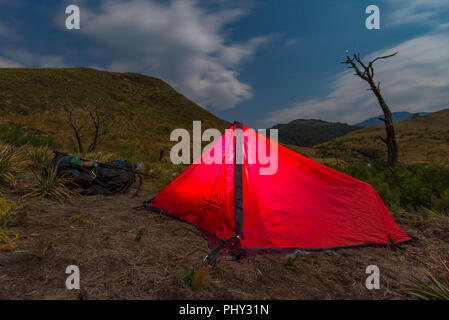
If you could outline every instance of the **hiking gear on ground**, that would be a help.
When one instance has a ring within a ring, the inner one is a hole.
[[[70,163],[74,165],[86,167],[97,167],[98,165],[99,164],[95,161],[93,161],[83,160],[78,157],[74,156],[71,156]]]
[[[81,188],[81,195],[90,195],[99,194],[110,195],[118,193],[126,193],[136,180],[136,177],[140,175],[132,163],[121,160],[117,160],[104,163],[83,159],[63,153],[55,151],[55,157],[47,168],[57,168],[58,175],[69,178],[71,181],[68,185],[74,188]],[[142,181],[140,176],[140,183],[137,191],[139,191]]]
[[[396,244],[412,239],[395,222],[377,193],[372,186],[305,157],[269,139],[236,121],[217,141],[153,199],[142,204],[147,209],[191,223],[203,231],[210,243],[215,240],[214,246],[224,251],[228,245],[233,245],[231,251],[237,255],[242,250],[255,253],[265,250],[286,249],[314,250],[369,245],[383,245]],[[260,150],[261,145],[270,150],[270,146],[277,147],[277,171],[270,175],[263,175],[260,170],[274,165],[274,156],[266,162],[265,150]],[[208,258],[214,259],[214,251]],[[241,155],[242,161],[235,161]],[[237,137],[244,136],[243,140]]]

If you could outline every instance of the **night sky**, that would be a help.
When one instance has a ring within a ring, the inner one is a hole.
[[[0,4],[0,67],[72,67],[83,66],[112,71],[137,72],[163,79],[177,90],[218,116],[230,121],[239,120],[253,127],[266,127],[300,118],[355,123],[381,113],[376,100],[363,81],[354,77],[345,65],[340,64],[348,53],[359,52],[364,59],[399,51],[398,55],[388,60],[380,61],[375,69],[384,96],[393,111],[434,111],[449,107],[449,0],[418,0],[372,1],[350,0],[286,1],[228,1],[224,0],[202,1],[111,0],[97,1],[41,1],[2,0]],[[77,4],[81,12],[81,30],[67,30],[65,9],[68,4]],[[372,3],[380,8],[380,30],[367,30],[365,26],[365,8]]]

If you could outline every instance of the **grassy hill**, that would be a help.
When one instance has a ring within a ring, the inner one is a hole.
[[[162,80],[138,74],[105,72],[87,68],[68,68],[66,69],[0,69],[0,136],[20,135],[20,140],[36,143],[48,141],[68,152],[73,152],[76,147],[75,141],[64,106],[71,105],[75,108],[85,105],[87,101],[99,101],[112,115],[112,129],[98,148],[99,151],[113,152],[122,158],[131,159],[137,157],[149,161],[157,160],[162,149],[167,159],[171,144],[169,140],[170,132],[177,127],[191,129],[193,120],[202,120],[203,129],[212,127],[222,129],[229,127],[229,123],[218,118],[177,92]],[[322,162],[372,160],[385,158],[385,146],[377,137],[384,134],[383,124],[354,130],[356,127],[338,123],[330,123],[318,120],[303,120],[299,119],[286,124],[278,125],[280,141],[298,152]],[[446,162],[449,154],[449,109],[395,123],[400,150],[400,161],[405,163],[428,162]]]
[[[101,101],[100,105],[107,110],[111,117],[112,127],[104,142],[99,145],[98,149],[107,151],[111,150],[125,157],[131,158],[135,156],[151,160],[159,157],[160,151],[164,150],[167,157],[169,149],[169,136],[171,131],[176,128],[192,129],[192,120],[202,120],[203,128],[212,128],[224,129],[230,124],[220,119],[177,92],[165,82],[159,79],[138,74],[105,72],[87,68],[66,68],[62,69],[0,69],[0,125],[19,126],[25,133],[53,139],[66,151],[73,152],[75,142],[64,106],[71,105],[75,109],[86,104],[87,101]]]
[[[408,164],[424,162],[441,163],[445,163],[449,162],[449,109],[445,109],[428,115],[402,121],[395,123],[395,128],[399,146],[399,161]],[[386,146],[379,140],[378,136],[385,135],[383,125],[376,125],[351,132],[343,136],[322,144],[317,145],[313,148],[302,148],[292,147],[296,151],[322,162],[333,162],[337,160],[352,161],[366,160],[373,161],[380,159],[386,159]]]
[[[279,124],[274,126],[273,129],[278,129],[279,139],[281,143],[303,147],[308,147],[328,141],[340,136],[342,136],[352,131],[359,129],[360,128],[341,123],[333,123],[314,119],[310,120],[300,119],[291,121],[287,124]]]

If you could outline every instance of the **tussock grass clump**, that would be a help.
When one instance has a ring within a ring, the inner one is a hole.
[[[427,300],[449,300],[449,268],[446,263],[442,262],[443,267],[447,273],[445,277],[437,277],[428,271],[425,273],[427,277],[427,281],[421,280],[415,277],[412,277],[411,284],[405,291],[410,295],[417,298]]]
[[[65,200],[72,200],[77,194],[77,192],[67,187],[67,185],[71,182],[69,178],[62,177],[58,175],[57,168],[50,168],[47,170],[43,170],[41,174],[37,174],[33,171],[37,181],[37,184],[30,189],[28,193],[24,195],[24,198],[36,197],[40,197],[52,199],[61,202]]]
[[[24,147],[23,148],[23,154],[24,158],[28,160],[33,168],[35,169],[37,168],[41,168],[46,166],[50,163],[53,158],[53,154],[52,149],[46,146],[35,147],[31,146],[26,146]]]
[[[27,162],[24,158],[20,150],[10,145],[0,145],[0,191],[5,188],[13,188],[17,185],[16,175],[22,172],[26,166]]]

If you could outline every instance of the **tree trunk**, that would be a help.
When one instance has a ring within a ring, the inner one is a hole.
[[[381,95],[379,87],[375,84],[373,80],[370,79],[369,83],[372,91],[373,91],[383,111],[384,119],[380,119],[385,123],[386,138],[380,137],[381,140],[387,145],[388,155],[388,164],[391,166],[396,166],[398,159],[398,147],[395,136],[395,132],[392,118],[392,114],[388,106]]]
[[[80,154],[84,152],[81,138],[78,131],[76,127],[71,122],[71,126],[74,132],[77,142]]]

